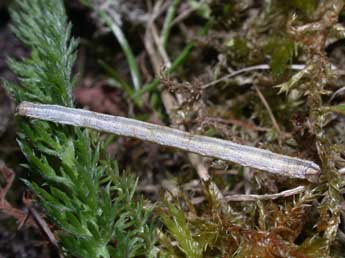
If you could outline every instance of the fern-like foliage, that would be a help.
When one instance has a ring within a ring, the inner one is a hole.
[[[31,57],[20,62],[9,59],[11,67],[21,80],[25,90],[13,88],[15,90],[18,102],[24,99],[46,103],[51,103],[72,106],[72,89],[73,85],[72,74],[72,67],[76,58],[76,53],[77,41],[71,37],[71,24],[68,24],[63,5],[58,1],[31,0],[33,1],[16,1],[16,8],[11,10],[11,15],[14,25],[12,28],[18,38],[22,41],[32,50]]]
[[[36,193],[50,218],[60,230],[60,241],[65,252],[74,256],[86,258],[107,257],[135,257],[141,255],[152,257],[154,248],[154,235],[153,227],[149,225],[151,211],[143,208],[143,199],[135,200],[136,181],[133,177],[120,176],[116,165],[109,161],[99,161],[102,148],[98,135],[90,131],[73,128],[35,120],[31,121],[18,118],[18,132],[20,146],[29,163],[29,167],[34,173],[38,172],[43,178],[43,183],[25,181],[30,188]],[[73,106],[72,89],[75,81],[72,75],[72,68],[76,58],[77,41],[71,37],[71,26],[68,22],[62,0],[17,0],[11,11],[13,22],[13,30],[19,39],[23,41],[31,51],[31,57],[18,61],[10,59],[9,63],[12,69],[17,75],[21,85],[14,85],[5,81],[6,86],[16,97],[17,101],[30,101]]]

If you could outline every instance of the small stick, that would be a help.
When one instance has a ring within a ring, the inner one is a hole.
[[[272,173],[293,178],[307,179],[311,182],[317,182],[320,174],[320,167],[313,162],[297,158],[274,153],[270,151],[249,146],[243,145],[220,139],[192,134],[180,130],[127,118],[107,115],[80,109],[71,108],[55,105],[38,104],[29,102],[22,102],[18,108],[19,115],[64,124],[89,128],[118,135],[132,137],[139,139],[156,143],[165,146],[173,147],[178,149],[195,153],[205,156],[211,157],[266,171]]]
[[[254,86],[257,93],[260,99],[267,111],[271,120],[273,125],[279,134],[280,136],[282,133],[282,132],[276,119],[267,101],[264,96],[260,90],[257,86]]]
[[[40,214],[33,206],[32,204],[32,200],[27,194],[23,196],[23,202],[24,204],[28,209],[31,216],[38,226],[48,239],[49,241],[56,249],[60,258],[64,258],[62,251],[60,250],[58,242],[54,234],[45,220]]]
[[[270,68],[271,67],[267,64],[259,64],[261,65],[257,65],[243,68],[239,70],[234,71],[218,79],[206,84],[201,87],[203,88],[207,88],[216,84],[220,82],[224,81],[228,79],[236,76],[243,73],[248,72],[259,70],[269,70]],[[305,66],[304,65],[294,64],[288,67],[292,70],[301,70],[305,68]]]
[[[0,187],[0,213],[3,213],[9,216],[14,218],[19,222],[19,226],[18,229],[25,223],[26,225],[31,226],[37,229],[37,225],[33,219],[28,217],[25,211],[22,210],[14,207],[6,200],[6,196],[12,185],[14,181],[15,176],[15,172],[6,166],[4,162],[0,160],[0,175],[1,173],[5,182],[5,186],[4,187]]]
[[[204,85],[201,87],[204,89],[219,83],[243,73],[259,70],[269,70],[270,68],[271,67],[267,64],[259,64],[261,65],[257,65],[243,68],[239,70],[234,71],[218,79]],[[301,64],[293,64],[287,67],[291,70],[303,70],[305,67],[305,65]],[[336,71],[337,69],[338,68],[334,65],[331,65],[332,70]]]
[[[280,198],[298,194],[304,192],[306,187],[302,186],[298,186],[298,187],[273,194],[266,194],[262,195],[252,194],[242,194],[230,195],[224,196],[224,201],[228,202],[233,201],[249,201],[268,200],[272,200]]]

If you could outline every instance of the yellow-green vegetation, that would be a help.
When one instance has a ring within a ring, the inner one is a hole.
[[[28,169],[39,173],[42,177],[39,182],[27,177],[24,181],[37,195],[49,218],[58,228],[62,250],[66,254],[78,257],[155,257],[194,258],[209,257],[264,258],[287,257],[307,258],[316,257],[345,257],[345,176],[340,172],[345,165],[345,145],[343,77],[344,63],[336,61],[345,57],[332,58],[332,50],[344,42],[344,0],[290,0],[252,1],[190,0],[147,1],[143,22],[135,26],[123,16],[120,6],[126,6],[126,1],[84,0],[80,4],[87,9],[101,30],[109,31],[119,45],[118,52],[125,62],[120,65],[107,59],[97,60],[109,85],[114,86],[126,99],[127,115],[167,124],[193,133],[219,137],[283,154],[313,161],[320,165],[322,174],[318,183],[271,175],[264,172],[218,161],[174,153],[170,150],[155,149],[149,155],[143,154],[143,147],[139,145],[139,151],[128,151],[130,155],[118,160],[121,167],[138,174],[143,169],[139,179],[118,171],[117,164],[106,159],[106,147],[115,141],[110,136],[105,144],[101,136],[87,130],[18,118],[18,138],[21,149],[28,161]],[[67,19],[62,0],[18,0],[12,9],[13,30],[32,52],[30,57],[20,61],[10,60],[9,64],[20,81],[18,86],[7,82],[8,89],[15,95],[17,102],[29,101],[74,107],[72,90],[77,81],[73,76],[73,67],[77,58],[78,43],[71,35],[71,26]],[[301,185],[305,187],[302,193],[270,199],[245,200],[245,194],[261,195],[278,193]],[[226,196],[243,194],[243,200],[235,202],[227,201]],[[150,186],[140,185],[148,173],[151,177]],[[146,197],[136,197],[137,183]],[[123,144],[131,148],[136,144]]]
[[[335,132],[334,126],[340,123],[331,113],[343,114],[343,104],[330,105],[328,100],[333,92],[334,82],[337,78],[337,73],[327,56],[326,48],[328,40],[334,39],[334,32],[344,5],[343,1],[300,1],[271,1],[263,3],[251,19],[242,18],[249,14],[245,8],[251,9],[243,3],[243,10],[234,11],[229,15],[229,11],[241,7],[240,1],[233,1],[232,9],[214,1],[210,6],[212,20],[218,21],[209,30],[208,37],[215,42],[208,43],[208,47],[214,47],[223,58],[223,62],[234,70],[265,63],[270,65],[270,71],[258,71],[259,75],[255,76],[246,74],[239,80],[225,80],[207,89],[206,96],[218,97],[216,104],[207,106],[205,113],[229,118],[248,119],[253,116],[260,120],[260,125],[274,128],[264,134],[237,132],[235,125],[231,129],[231,135],[237,135],[248,142],[255,141],[264,142],[266,146],[284,153],[303,153],[307,157],[317,160],[322,165],[322,176],[319,184],[308,186],[308,190],[298,196],[276,201],[265,201],[234,203],[210,203],[204,206],[193,206],[190,199],[177,198],[174,205],[167,204],[161,215],[167,230],[160,237],[166,257],[344,257],[345,246],[341,236],[343,232],[343,199],[344,179],[338,172],[341,157],[344,149],[335,147],[343,144],[339,137],[344,137],[344,130]],[[252,79],[248,83],[261,89],[277,121],[276,127],[263,104],[251,89],[241,90],[241,80]],[[257,182],[250,184],[260,192],[271,187],[287,187],[298,183],[289,181],[265,182],[257,175]],[[288,67],[294,64],[304,64],[297,73]],[[228,181],[218,183],[228,189]],[[222,35],[225,26],[229,36]],[[221,77],[224,72],[220,71],[214,76]],[[244,180],[232,176],[231,181],[236,180]],[[226,110],[220,111],[226,104]],[[223,128],[215,127],[219,132]],[[223,66],[217,69],[227,69]]]

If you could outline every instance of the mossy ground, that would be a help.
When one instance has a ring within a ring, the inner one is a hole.
[[[118,162],[120,169],[139,177],[137,192],[144,195],[148,206],[155,204],[155,216],[159,222],[157,228],[157,249],[162,257],[345,257],[345,233],[344,178],[339,172],[344,166],[344,83],[345,54],[343,45],[345,36],[343,2],[338,0],[249,1],[196,1],[119,1],[121,7],[109,6],[100,13],[101,1],[65,1],[68,17],[73,23],[73,35],[80,38],[79,52],[74,71],[79,77],[74,93],[74,99],[78,106],[109,114],[125,116],[180,128],[195,133],[218,137],[284,154],[314,161],[322,167],[322,175],[319,184],[310,184],[306,181],[270,175],[264,172],[206,158],[197,160],[210,174],[212,183],[199,181],[196,165],[186,153],[123,137],[102,135],[107,150],[105,155]],[[0,158],[17,173],[16,180],[6,198],[13,206],[22,207],[21,196],[25,188],[18,178],[37,180],[19,165],[25,161],[15,141],[12,104],[1,90],[0,95],[0,119],[7,122],[7,131],[1,129]],[[4,46],[0,62],[0,77],[16,81],[6,65],[3,54],[13,57],[27,56],[27,51],[9,31],[10,20],[6,4],[1,9],[0,46]],[[215,195],[210,184],[215,184],[223,196],[234,194],[269,194],[304,185],[307,190],[297,195],[272,200],[240,202],[225,202]],[[37,237],[37,230],[32,229],[24,239],[21,233],[17,233],[28,253],[26,241],[43,240],[40,251],[49,253],[44,235]],[[5,217],[0,219],[11,237],[16,231],[15,220]],[[0,252],[6,257],[25,257],[7,248]],[[230,78],[225,77],[236,71],[256,66],[261,68],[246,71]],[[109,29],[116,21],[123,34],[116,34]],[[57,255],[52,251],[44,257]],[[122,35],[127,41],[120,43]],[[139,81],[140,90],[134,87]]]

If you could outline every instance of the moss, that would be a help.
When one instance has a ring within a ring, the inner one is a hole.
[[[284,36],[275,36],[270,39],[264,48],[265,52],[271,56],[270,66],[271,66],[273,76],[278,77],[280,77],[286,72],[287,68],[292,62],[295,50],[295,42],[291,39],[283,35]]]

